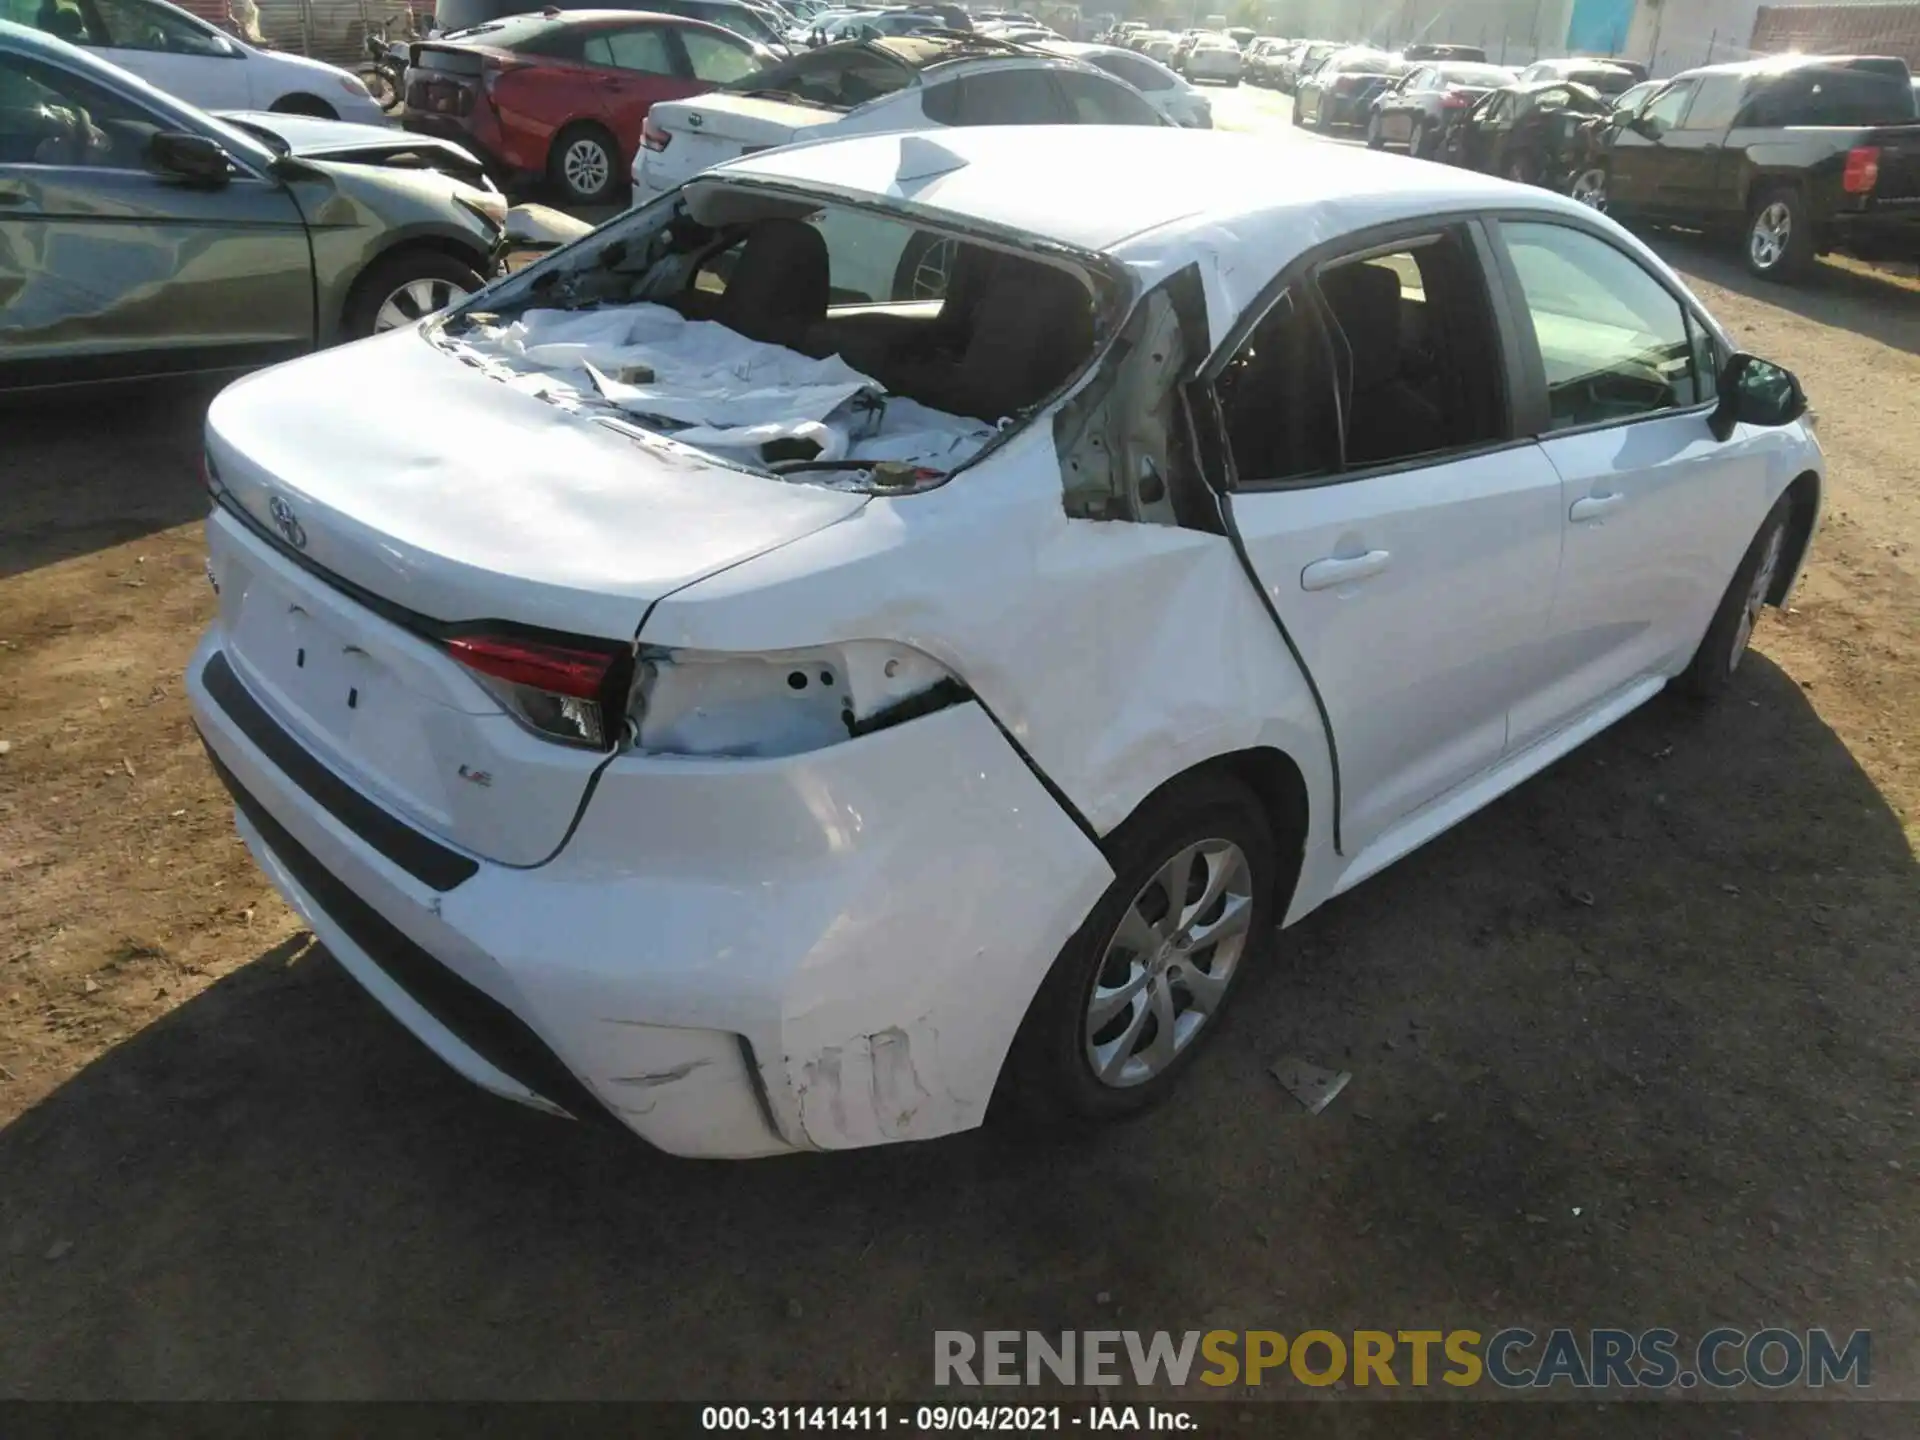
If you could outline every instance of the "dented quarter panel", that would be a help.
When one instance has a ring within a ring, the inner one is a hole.
[[[912,497],[874,499],[860,515],[668,596],[652,610],[641,638],[662,646],[757,652],[819,642],[822,636],[894,640],[931,654],[963,680],[1100,835],[1111,831],[1165,780],[1215,756],[1266,745],[1291,755],[1306,779],[1314,829],[1306,851],[1315,856],[1331,806],[1331,766],[1324,731],[1308,688],[1225,537],[1170,526],[1068,519],[1062,508],[1060,474],[1049,426],[1035,425],[1000,452],[1000,463],[967,472],[942,488]],[[1300,902],[1321,879],[1316,871],[1302,878]]]
[[[743,1073],[737,1056],[659,1047],[655,1031],[739,1034],[749,1040],[781,1141],[795,1148],[836,1148],[949,1133],[981,1122],[1007,1047],[1039,981],[1113,875],[1103,855],[1063,813],[978,704],[968,702],[829,748],[770,760],[623,755],[609,764],[572,840],[553,862],[527,877],[541,903],[529,908],[521,886],[474,881],[445,898],[445,919],[463,932],[483,936],[543,1030],[600,1096],[650,1140],[672,1150],[659,1107]],[[567,915],[567,951],[556,955],[550,915]],[[676,1076],[673,1067],[701,1058],[711,1061]]]

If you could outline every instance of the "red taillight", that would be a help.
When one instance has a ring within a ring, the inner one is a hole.
[[[655,152],[665,151],[672,139],[672,134],[657,124],[649,117],[642,123],[641,142],[645,149]]]
[[[1468,107],[1472,102],[1470,97],[1458,91],[1450,91],[1444,94],[1441,100],[1441,106],[1445,109],[1456,109]]]
[[[1843,176],[1843,190],[1849,194],[1868,194],[1877,186],[1881,150],[1876,146],[1864,145],[1853,147],[1847,154]]]
[[[572,744],[605,747],[607,736],[601,697],[619,657],[613,653],[569,648],[504,637],[469,636],[447,640],[445,649],[521,722],[543,736]]]

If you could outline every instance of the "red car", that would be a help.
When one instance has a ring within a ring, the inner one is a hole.
[[[671,15],[623,10],[548,10],[485,22],[446,39],[413,45],[402,123],[408,130],[457,141],[471,150],[506,184],[546,176],[570,202],[587,205],[609,201],[625,182],[644,119],[653,103],[702,93],[774,63],[772,53],[718,25]]]

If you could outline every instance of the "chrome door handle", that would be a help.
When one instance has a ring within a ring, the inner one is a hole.
[[[1590,495],[1574,502],[1569,513],[1570,520],[1575,523],[1583,523],[1600,519],[1623,504],[1626,498],[1623,494],[1615,492],[1605,495]]]
[[[1300,582],[1303,591],[1318,591],[1366,579],[1386,571],[1390,562],[1390,552],[1376,549],[1355,557],[1327,557],[1308,564],[1301,571]]]

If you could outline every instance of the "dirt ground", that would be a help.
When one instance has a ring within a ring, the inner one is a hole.
[[[1288,932],[1175,1103],[1136,1123],[1057,1148],[989,1132],[918,1147],[737,1165],[684,1163],[492,1100],[447,1073],[313,947],[247,860],[190,727],[178,677],[212,599],[202,572],[195,400],[176,398],[0,414],[0,419],[0,1397],[651,1397],[845,1400],[927,1396],[934,1328],[1323,1328],[1785,1325],[1874,1330],[1874,1391],[1920,1399],[1920,1074],[1916,817],[1920,812],[1920,293],[1834,265],[1804,291],[1760,290],[1719,255],[1668,246],[1745,345],[1800,372],[1833,467],[1824,535],[1791,610],[1767,621],[1730,703],[1702,715],[1660,700],[1455,831]],[[1353,1084],[1324,1114],[1306,1117],[1266,1071],[1289,1052],[1354,1071]],[[1823,1433],[1866,1433],[1858,1406]]]

